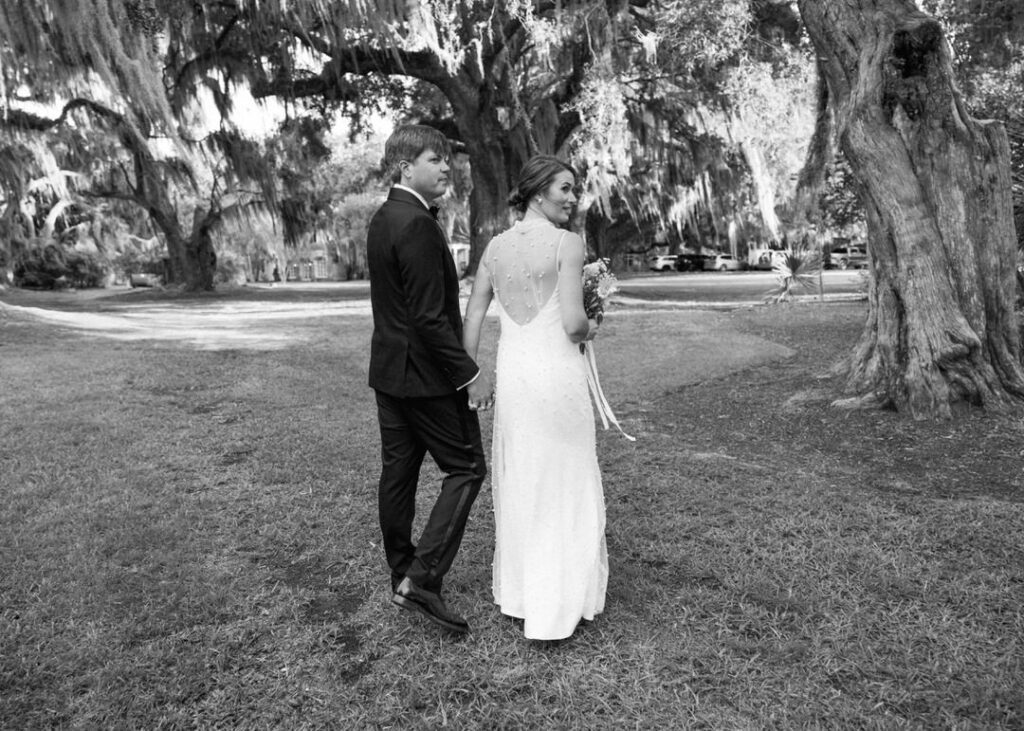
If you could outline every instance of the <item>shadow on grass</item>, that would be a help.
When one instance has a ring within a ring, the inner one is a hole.
[[[1024,515],[1019,420],[976,414],[932,425],[889,413],[846,413],[827,406],[841,386],[828,368],[860,330],[863,305],[611,316],[598,353],[606,391],[636,444],[599,429],[598,440],[606,496],[611,573],[606,611],[562,644],[532,644],[491,602],[492,505],[486,489],[477,501],[445,596],[474,626],[461,642],[390,605],[376,516],[378,436],[366,373],[367,318],[324,318],[307,324],[307,339],[280,350],[200,350],[178,342],[100,340],[32,320],[4,324],[0,432],[0,556],[0,727],[430,728],[1021,728],[1024,676],[1019,650],[1024,637]],[[421,484],[422,505],[436,495],[438,472],[428,463]],[[485,358],[493,358],[494,323],[489,324]]]

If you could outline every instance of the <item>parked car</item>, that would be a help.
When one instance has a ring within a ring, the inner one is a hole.
[[[156,274],[145,272],[134,272],[129,275],[129,283],[132,288],[141,287],[153,287],[161,285],[161,277]]]
[[[733,271],[743,269],[743,262],[729,254],[718,254],[704,258],[703,267],[706,270],[719,271]]]
[[[753,249],[748,254],[747,267],[759,270],[769,270],[773,269],[776,262],[788,252],[786,250],[765,248],[763,249]]]
[[[661,255],[659,256],[652,256],[649,260],[649,269],[663,272],[672,271],[675,267],[677,259],[677,255]]]
[[[867,255],[865,246],[860,244],[847,244],[836,247],[829,252],[827,258],[826,267],[844,269],[853,268],[868,267],[868,262]]]
[[[700,254],[681,254],[676,257],[675,265],[675,269],[680,272],[691,271],[699,271],[703,270],[706,257]]]

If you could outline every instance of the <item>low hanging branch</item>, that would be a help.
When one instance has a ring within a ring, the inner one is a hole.
[[[38,115],[23,109],[11,107],[5,110],[4,116],[0,118],[0,123],[11,129],[38,132],[44,132],[63,125],[71,113],[79,109],[84,109],[109,120],[118,126],[125,123],[123,116],[111,109],[90,99],[84,98],[75,98],[64,104],[58,117],[49,117]]]
[[[171,166],[158,162],[141,131],[119,112],[88,98],[75,98],[66,103],[58,116],[50,118],[18,109],[10,109],[5,125],[22,131],[45,132],[65,123],[71,113],[77,110],[84,110],[104,120],[130,155],[132,163],[132,174],[122,169],[126,185],[124,191],[113,187],[103,190],[92,190],[92,197],[104,196],[132,201],[146,211],[165,238],[171,263],[172,280],[184,282],[187,289],[211,289],[213,285],[212,269],[209,265],[212,260],[212,243],[208,237],[187,236],[183,231],[167,187],[166,175]]]

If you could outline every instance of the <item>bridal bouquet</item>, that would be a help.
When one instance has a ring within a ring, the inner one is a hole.
[[[617,279],[611,271],[607,259],[599,259],[583,266],[583,296],[585,313],[588,318],[597,320],[599,324],[603,318],[605,304],[610,297],[617,289]]]
[[[583,267],[583,302],[586,316],[600,323],[603,318],[606,302],[617,289],[617,281],[610,269],[608,259],[599,259]],[[634,441],[636,439],[625,432],[613,412],[600,384],[594,351],[591,343],[580,343],[580,352],[585,356],[588,386],[605,429],[612,423],[627,440]]]

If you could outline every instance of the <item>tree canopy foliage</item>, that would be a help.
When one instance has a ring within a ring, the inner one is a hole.
[[[155,199],[164,186],[172,203],[199,181],[209,189],[176,213],[182,250],[196,258],[196,237],[208,228],[189,221],[197,214],[216,217],[243,199],[268,206],[280,219],[288,242],[314,234],[330,217],[331,193],[321,190],[318,167],[332,151],[319,141],[340,114],[357,133],[366,120],[393,111],[444,130],[470,160],[468,235],[476,251],[507,222],[506,193],[523,159],[538,151],[570,156],[581,171],[588,230],[596,238],[616,219],[629,218],[640,225],[699,231],[711,246],[722,246],[725,224],[764,229],[768,239],[779,239],[814,122],[811,51],[793,3],[777,0],[569,0],[559,3],[513,0],[410,2],[350,0],[221,0],[215,3],[174,0],[44,0],[0,7],[0,80],[5,129],[50,129],[50,141],[23,133],[0,151],[0,184],[11,199],[20,199],[29,180],[62,180],[52,172],[62,166],[77,173],[88,154],[69,142],[89,128],[119,163],[107,167],[100,190],[134,198],[157,221],[171,222],[167,207]],[[924,3],[946,23],[973,96],[993,111],[1016,109],[1015,85],[994,71],[999,64],[1019,64],[1020,11],[1012,0],[990,3],[967,0],[930,0]],[[276,140],[258,145],[232,120],[240,101],[252,96],[283,105],[286,121]],[[54,135],[68,139],[61,161],[46,151]],[[51,115],[27,115],[28,103],[55,105]],[[833,182],[845,179],[839,167],[830,173]],[[94,176],[103,164],[86,164]]]
[[[47,1],[6,7],[0,13],[0,76],[6,90],[26,90],[36,102],[74,101],[86,110],[102,104],[125,130],[110,129],[114,139],[139,143],[159,137],[177,146],[177,161],[151,156],[168,180],[187,170],[197,149],[228,163],[220,169],[228,193],[250,180],[283,218],[286,237],[313,230],[324,206],[308,175],[293,176],[275,153],[252,146],[228,120],[240,94],[284,102],[291,118],[279,143],[301,157],[323,127],[294,119],[301,116],[343,114],[357,131],[367,116],[400,107],[409,117],[443,128],[469,156],[471,167],[469,235],[476,249],[508,220],[504,203],[510,183],[523,159],[539,151],[571,156],[583,174],[583,210],[593,205],[603,218],[628,217],[678,229],[694,221],[695,210],[710,209],[718,219],[729,214],[719,204],[752,177],[761,189],[756,196],[768,223],[791,175],[792,151],[750,130],[778,128],[764,112],[770,99],[794,99],[792,93],[766,94],[760,103],[738,97],[779,77],[787,90],[786,72],[774,73],[779,58],[796,58],[783,45],[795,42],[793,12],[770,0],[667,2],[578,0],[556,4],[517,1],[412,3],[237,0],[191,3],[174,0],[91,0],[68,10],[60,0]],[[192,134],[202,101],[221,114],[220,128],[195,140]],[[9,122],[25,121],[21,107],[5,103]],[[303,129],[306,148],[288,145]],[[275,164],[284,175],[277,181],[268,172]],[[728,152],[737,143],[744,152],[744,159]]]

